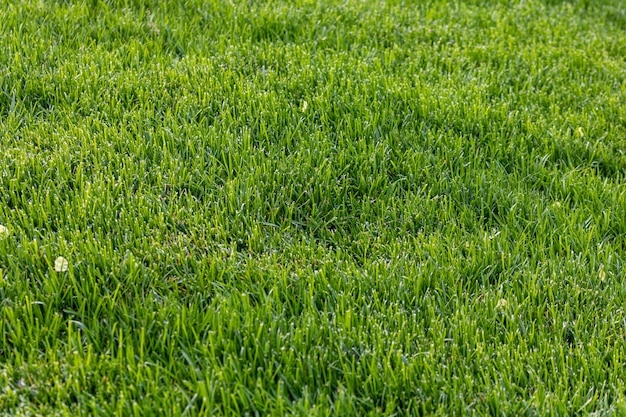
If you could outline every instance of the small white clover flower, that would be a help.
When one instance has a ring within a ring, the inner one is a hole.
[[[69,265],[68,260],[60,256],[55,260],[54,269],[57,272],[64,272],[68,270],[69,269]]]
[[[3,225],[0,224],[0,239],[7,237],[9,235],[9,231],[7,227]]]
[[[497,302],[496,309],[500,311],[501,311],[505,310],[508,306],[509,304],[507,300],[505,299],[501,299]]]

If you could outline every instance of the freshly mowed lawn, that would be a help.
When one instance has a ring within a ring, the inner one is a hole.
[[[0,310],[0,414],[13,415],[523,415],[626,414],[626,60],[626,8],[622,0],[564,1],[185,0],[67,1],[8,0],[0,2]]]

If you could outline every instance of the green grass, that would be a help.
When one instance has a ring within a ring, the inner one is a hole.
[[[626,106],[626,11],[622,0],[417,1],[301,0],[8,1],[0,5],[0,222],[7,230],[0,236],[0,413],[15,415],[609,415],[626,415]],[[68,259],[69,271],[56,272],[54,268],[58,256]]]

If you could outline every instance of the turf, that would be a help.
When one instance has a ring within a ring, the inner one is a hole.
[[[330,0],[44,1],[11,0],[0,3],[0,354],[0,412],[9,415],[549,415],[626,415],[626,253],[626,10],[621,0],[419,1]]]

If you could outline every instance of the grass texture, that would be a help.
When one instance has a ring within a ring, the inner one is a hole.
[[[0,4],[0,412],[8,415],[302,415],[626,415],[626,187],[626,10],[621,0],[574,1],[174,0],[79,1],[9,0]]]

